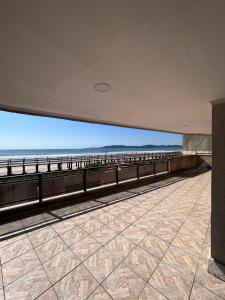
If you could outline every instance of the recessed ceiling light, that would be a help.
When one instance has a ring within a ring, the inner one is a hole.
[[[96,91],[101,92],[108,92],[111,88],[111,87],[108,83],[102,82],[98,83],[96,83],[94,87]]]

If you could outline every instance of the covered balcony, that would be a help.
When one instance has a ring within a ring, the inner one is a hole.
[[[120,0],[75,1],[47,0],[43,1],[23,0],[2,0],[0,6],[0,31],[1,35],[0,60],[0,110],[113,125],[178,133],[192,137],[194,141],[200,135],[212,141],[212,181],[210,172],[199,169],[199,164],[190,164],[196,170],[173,173],[166,161],[163,176],[141,185],[137,184],[139,177],[139,169],[133,167],[132,176],[137,180],[134,186],[128,185],[108,195],[87,193],[86,174],[82,174],[80,181],[84,189],[83,201],[66,203],[61,199],[58,207],[40,205],[43,199],[39,197],[35,211],[22,206],[17,214],[6,210],[0,226],[1,237],[0,246],[0,300],[17,299],[64,299],[68,300],[115,299],[119,300],[148,299],[225,299],[225,83],[225,2],[221,0],[167,0]],[[35,179],[39,187],[34,192],[39,196],[43,194],[41,175]],[[118,168],[113,171],[114,183],[119,184]],[[194,147],[188,147],[200,158],[198,142]],[[7,174],[11,176],[12,166],[8,165]],[[20,195],[16,192],[12,202]],[[149,169],[154,176],[154,166]]]

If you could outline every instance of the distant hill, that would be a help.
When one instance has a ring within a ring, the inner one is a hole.
[[[168,148],[172,149],[171,148],[181,149],[181,145],[154,145],[148,144],[150,145],[134,146],[118,145],[112,145],[100,147],[101,148],[105,149],[116,148],[133,148],[131,149],[138,148],[136,149],[143,148],[141,149],[146,148],[160,148],[164,149]]]

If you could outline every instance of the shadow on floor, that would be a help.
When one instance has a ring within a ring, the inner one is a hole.
[[[61,201],[47,206],[33,209],[24,208],[24,212],[17,215],[10,216],[9,213],[5,218],[5,220],[0,223],[0,241],[7,239],[35,230],[35,229],[44,227],[49,223],[53,224],[72,217],[76,216],[122,201],[129,199],[172,184],[179,181],[199,175],[199,174],[208,170],[200,169],[186,171],[172,175],[165,176],[157,181],[149,182],[136,182],[124,187],[120,186],[115,188],[112,190],[102,192],[100,191],[96,194],[88,193],[79,198],[74,198],[68,202],[61,199]]]

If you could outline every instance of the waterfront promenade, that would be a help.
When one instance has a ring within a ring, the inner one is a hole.
[[[55,171],[71,170],[96,166],[110,165],[117,164],[132,163],[152,160],[155,159],[155,160],[177,156],[181,155],[181,151],[173,151],[169,152],[150,152],[128,153],[109,154],[101,155],[93,155],[71,156],[57,156],[45,157],[47,156],[40,157],[36,157],[10,158],[4,159],[4,156],[0,160],[0,176],[7,176],[30,173],[48,172]]]
[[[138,188],[126,191],[131,196],[120,202],[110,203],[110,199],[116,202],[118,195],[108,196],[108,203],[103,195],[79,204],[74,203],[65,208],[46,211],[32,216],[21,216],[18,220],[0,225],[0,231],[2,236],[9,231],[18,233],[15,237],[0,242],[1,273],[0,282],[0,300],[27,299],[52,300],[61,299],[92,300],[96,299],[139,300],[155,299],[160,300],[189,299],[193,300],[206,299],[220,300],[225,298],[225,282],[207,273],[207,260],[210,248],[210,208],[211,204],[210,193],[211,171],[197,175],[189,176],[167,186],[157,188],[148,190]],[[94,207],[94,203],[98,205],[93,210],[80,215],[74,214],[75,206]],[[42,224],[41,228],[36,226]]]

